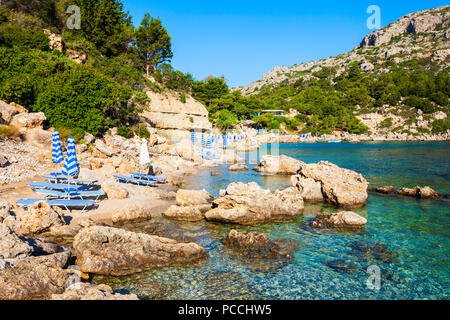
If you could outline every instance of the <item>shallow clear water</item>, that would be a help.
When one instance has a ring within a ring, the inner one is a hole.
[[[350,232],[331,230],[313,230],[308,226],[318,212],[335,212],[336,209],[323,205],[307,205],[305,215],[288,223],[276,223],[250,227],[233,226],[203,222],[199,223],[174,223],[164,219],[128,226],[133,231],[148,232],[149,225],[164,226],[169,234],[194,240],[208,250],[209,258],[205,263],[190,267],[163,268],[127,277],[95,277],[94,282],[111,284],[114,289],[137,293],[141,298],[158,299],[449,299],[450,202],[446,201],[423,201],[370,194],[367,205],[356,212],[368,218],[368,223],[364,231]],[[290,144],[280,145],[280,153],[311,163],[326,160],[361,173],[374,185],[392,185],[398,187],[408,187],[428,185],[443,193],[450,192],[450,143],[413,143],[332,144]],[[299,245],[293,260],[284,262],[267,261],[257,263],[240,259],[230,253],[221,242],[232,228],[245,232],[256,231],[265,233],[272,239],[292,240]],[[254,171],[244,172],[228,172],[226,165],[214,171],[222,172],[223,176],[211,177],[208,169],[190,179],[190,188],[206,189],[215,195],[230,183],[236,181],[248,182],[254,181],[272,190],[290,185],[289,177],[263,177]],[[380,290],[370,290],[365,283],[370,276],[366,269],[371,265],[377,265],[382,271]],[[352,249],[356,242],[371,245],[383,245],[382,253],[362,254]],[[337,260],[342,268],[332,268]]]

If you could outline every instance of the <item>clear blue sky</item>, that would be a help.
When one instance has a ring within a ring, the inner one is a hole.
[[[156,1],[140,0],[124,0],[125,8],[132,15],[134,24],[138,26],[147,11],[153,16],[159,16],[172,37],[172,47],[174,54],[172,64],[176,69],[193,74],[195,78],[200,80],[210,75],[218,76],[225,75],[230,87],[244,85],[261,78],[263,74],[276,66],[290,66],[304,62],[325,58],[347,52],[355,47],[369,31],[366,25],[369,16],[366,12],[369,5],[378,5],[381,10],[381,25],[385,26],[404,15],[417,11],[447,5],[448,1],[430,0],[369,0],[343,0],[339,1],[323,0],[319,1],[285,0],[272,1],[262,0],[227,0],[223,1],[209,0],[160,0]]]

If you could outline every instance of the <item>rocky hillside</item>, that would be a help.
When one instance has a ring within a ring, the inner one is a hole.
[[[343,74],[354,62],[358,62],[362,70],[366,72],[373,72],[375,64],[382,64],[389,59],[397,64],[406,60],[431,57],[441,70],[450,66],[448,56],[450,52],[450,6],[446,6],[410,14],[403,17],[386,27],[367,35],[352,51],[338,56],[288,67],[277,67],[263,75],[262,79],[245,86],[232,89],[241,91],[244,96],[258,94],[263,87],[277,85],[281,83],[294,84],[298,79],[308,80],[316,76],[312,75],[325,67],[330,68],[337,67],[336,76]],[[380,70],[385,73],[390,70]]]
[[[184,139],[190,139],[191,131],[193,130],[201,132],[211,130],[212,126],[208,119],[208,112],[205,106],[190,96],[185,96],[185,100],[181,101],[180,94],[172,91],[167,91],[160,93],[156,93],[152,91],[147,91],[147,95],[151,100],[149,107],[140,114],[145,123],[156,129],[158,134],[172,141],[180,141]]]
[[[277,67],[264,75],[262,79],[243,87],[232,89],[241,92],[243,96],[250,98],[263,99],[268,106],[289,110],[297,110],[300,114],[292,124],[286,123],[293,129],[317,134],[330,133],[338,135],[343,132],[381,136],[391,135],[391,139],[412,136],[429,136],[436,134],[448,135],[450,127],[448,121],[449,111],[450,29],[450,6],[446,6],[410,14],[382,29],[369,34],[352,51],[335,57],[288,67]]]

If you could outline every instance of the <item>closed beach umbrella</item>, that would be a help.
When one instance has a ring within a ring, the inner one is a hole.
[[[211,149],[212,147],[212,142],[210,137],[209,136],[207,140],[206,147],[207,149]]]
[[[68,140],[68,144],[66,157],[64,162],[64,166],[62,172],[63,175],[70,176],[76,176],[79,172],[79,168],[77,160],[76,152],[75,147],[75,141],[71,136]]]
[[[192,130],[191,137],[191,142],[194,144],[198,142],[196,133],[193,131]]]
[[[227,136],[224,136],[223,139],[223,144],[224,150],[228,144],[227,139],[228,141]]]
[[[60,138],[59,135],[60,134],[56,131],[55,130],[52,134],[52,162],[55,164],[60,164],[63,160],[63,156]]]
[[[204,146],[205,144],[205,138],[203,133],[202,132],[201,141],[201,145]]]
[[[147,141],[148,140],[144,139],[142,141],[140,157],[140,162],[139,162],[141,166],[144,166],[150,163],[150,159],[147,145]]]

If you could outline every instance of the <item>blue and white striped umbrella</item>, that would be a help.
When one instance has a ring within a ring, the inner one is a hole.
[[[63,155],[62,150],[61,143],[59,135],[60,134],[56,131],[55,130],[52,134],[52,161],[54,164],[58,164],[62,162],[63,160]]]
[[[202,132],[201,141],[201,145],[204,146],[206,142],[205,143],[205,138],[203,133]]]
[[[208,137],[206,144],[206,149],[211,149],[212,147],[212,142],[210,137]]]
[[[74,176],[78,174],[79,172],[79,168],[77,160],[76,152],[75,147],[75,141],[71,136],[68,140],[68,143],[67,152],[62,173],[63,175],[68,176]]]
[[[228,144],[228,143],[227,139],[228,140],[227,136],[223,136],[223,144],[224,150]]]
[[[191,142],[194,144],[198,142],[196,133],[193,131],[192,130],[191,137]]]

